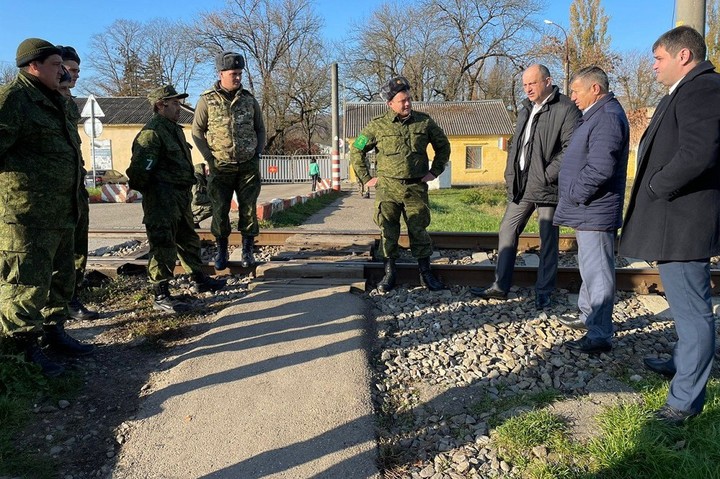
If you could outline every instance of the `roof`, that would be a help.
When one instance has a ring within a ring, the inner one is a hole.
[[[143,125],[149,121],[153,115],[153,108],[146,97],[96,97],[97,102],[104,114],[101,120],[104,125],[127,125],[132,124],[139,125]],[[192,123],[193,113],[184,107],[181,113],[178,123],[183,124],[188,124]],[[75,97],[74,100],[81,112],[88,99],[84,97]],[[79,121],[84,122],[85,118]]]
[[[502,100],[482,100],[478,101],[420,102],[412,102],[412,109],[429,114],[444,131],[449,136],[507,135],[512,135],[514,131],[513,123]],[[346,104],[345,111],[346,130],[345,135],[348,139],[357,137],[362,129],[375,117],[385,114],[389,108],[385,102],[371,102],[367,103],[353,102]]]

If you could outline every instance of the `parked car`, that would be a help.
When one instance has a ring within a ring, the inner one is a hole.
[[[101,186],[105,184],[128,184],[128,177],[116,170],[106,170],[95,170],[95,186]],[[85,178],[85,187],[93,187],[93,172],[89,171]]]

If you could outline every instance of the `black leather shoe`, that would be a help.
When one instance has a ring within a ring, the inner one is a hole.
[[[63,326],[58,325],[52,326],[44,326],[44,332],[41,342],[43,346],[46,346],[56,352],[71,356],[85,356],[93,353],[95,349],[94,345],[83,343],[68,335]]]
[[[589,339],[584,335],[581,339],[568,341],[564,344],[569,348],[587,354],[598,354],[611,351],[612,347],[611,342],[602,340],[594,341]]]
[[[537,293],[535,299],[535,305],[537,309],[543,309],[551,306],[552,301],[551,300],[551,293]]]
[[[569,328],[578,330],[582,330],[587,329],[583,321],[576,317],[570,316],[559,316],[557,319],[561,324]]]
[[[93,320],[99,318],[99,312],[90,310],[84,306],[77,296],[74,296],[71,300],[68,305],[68,314],[70,318],[77,320]]]
[[[199,273],[192,276],[190,289],[192,293],[199,294],[197,293],[211,292],[215,292],[225,287],[227,281],[220,279],[216,279],[203,273]]]
[[[668,360],[664,360],[656,358],[644,358],[643,361],[646,367],[652,371],[665,377],[669,379],[673,378],[676,372],[676,369],[673,363],[672,359]]]
[[[40,367],[44,376],[49,377],[57,377],[63,374],[65,370],[63,366],[53,361],[45,355],[37,341],[32,341],[27,347],[25,351],[25,357],[26,361],[36,364]]]
[[[483,298],[506,299],[508,294],[507,292],[503,291],[494,285],[489,286],[491,287],[483,288],[470,288],[470,293],[476,296]]]
[[[659,409],[653,412],[653,417],[657,420],[669,425],[676,426],[682,425],[683,423],[697,415],[697,413],[690,411],[682,411],[666,404]]]

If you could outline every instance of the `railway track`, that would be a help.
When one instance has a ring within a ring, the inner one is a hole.
[[[290,229],[262,230],[256,241],[257,247],[270,246],[282,247],[284,253],[271,257],[271,263],[293,265],[294,274],[300,277],[318,277],[318,265],[362,268],[362,277],[372,285],[383,277],[383,264],[372,260],[372,250],[379,237],[377,232],[336,231],[330,232]],[[481,264],[460,265],[435,262],[432,269],[446,284],[468,286],[488,285],[494,280],[494,266]],[[430,232],[435,249],[465,249],[475,251],[490,251],[497,248],[497,233],[464,233]],[[662,285],[657,269],[650,267],[628,267],[616,269],[617,289],[644,294],[662,292]],[[125,256],[89,257],[89,267],[110,275],[142,272],[146,266],[147,249],[142,249]],[[90,238],[120,238],[122,242],[131,239],[145,240],[145,232],[138,230],[94,230],[90,232]],[[560,267],[558,271],[558,287],[576,292],[581,283],[579,271],[574,267]],[[398,282],[418,286],[419,280],[416,264],[398,262]],[[517,266],[514,273],[514,284],[523,287],[533,286],[536,278],[535,267]],[[539,236],[535,234],[523,234],[520,238],[519,249],[523,251],[532,251],[539,249]],[[560,250],[564,252],[575,251],[577,246],[573,235],[560,235]],[[256,268],[245,268],[231,258],[228,269],[221,273],[240,274],[254,273]],[[720,294],[720,270],[712,270],[713,293]],[[229,239],[229,245],[236,246],[241,245],[241,235],[234,231]],[[203,241],[215,241],[209,230],[197,230]],[[204,267],[207,274],[217,274],[211,263]],[[401,235],[400,245],[409,247],[407,235]],[[179,265],[176,272],[184,272]]]

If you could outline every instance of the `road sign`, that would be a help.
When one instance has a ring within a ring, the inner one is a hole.
[[[88,118],[84,123],[84,131],[86,135],[92,139],[100,136],[103,130],[103,125],[101,121],[97,118],[94,119],[94,137],[93,134],[93,122],[91,118]]]
[[[90,117],[103,117],[105,116],[93,94],[89,95],[81,113],[81,117],[85,118]]]

